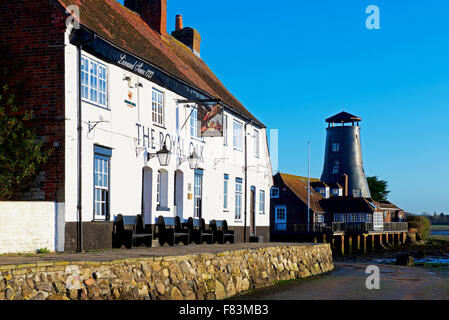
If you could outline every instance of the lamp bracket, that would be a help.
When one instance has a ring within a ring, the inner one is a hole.
[[[88,130],[89,134],[99,123],[109,123],[109,121],[105,120],[101,120],[97,121],[88,121]]]

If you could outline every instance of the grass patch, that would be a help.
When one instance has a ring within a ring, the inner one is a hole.
[[[41,254],[51,253],[50,252],[50,250],[46,248],[41,248],[37,250],[36,253]]]

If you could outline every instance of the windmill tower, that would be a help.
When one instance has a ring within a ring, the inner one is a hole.
[[[345,195],[350,196],[367,198],[371,197],[363,166],[360,136],[360,130],[359,123],[362,119],[346,112],[342,112],[327,119],[328,127],[326,130],[326,141],[324,165],[321,180],[326,183],[339,183],[345,187]]]

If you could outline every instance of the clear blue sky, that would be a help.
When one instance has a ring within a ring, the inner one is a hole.
[[[168,31],[174,30],[175,14],[183,14],[184,26],[196,28],[202,36],[201,56],[226,87],[254,114],[270,129],[279,129],[279,171],[307,176],[307,140],[311,142],[311,175],[320,178],[324,158],[325,119],[343,110],[362,117],[362,143],[365,171],[389,182],[390,200],[409,212],[449,212],[449,64],[449,0],[410,1],[400,0],[341,1],[327,0],[301,1],[230,0],[224,1],[198,0],[194,1],[168,0]],[[368,5],[377,5],[380,10],[380,30],[368,30],[365,26],[366,15],[365,10]]]

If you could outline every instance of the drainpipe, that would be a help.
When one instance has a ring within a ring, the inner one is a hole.
[[[246,242],[246,237],[247,233],[246,229],[247,229],[247,182],[248,175],[247,173],[248,171],[248,165],[247,160],[248,162],[247,147],[247,125],[252,123],[252,119],[250,121],[245,123],[244,129],[245,143],[245,150],[244,155],[245,159],[244,172],[244,178],[245,184],[244,182],[245,187],[244,202],[245,206],[244,207],[244,242]]]
[[[82,48],[83,44],[86,44],[95,40],[96,35],[93,35],[93,38],[83,42],[81,38],[81,34],[80,30],[76,30],[78,31],[78,78],[78,106],[77,104],[78,112],[78,128],[77,126],[78,134],[78,188],[77,211],[78,218],[77,229],[77,252],[83,252],[83,244],[82,211],[82,103],[81,92],[82,88],[81,86],[82,72],[81,68]]]
[[[81,67],[82,46],[82,42],[80,40],[78,50],[78,129],[77,127],[78,133],[78,198],[77,209],[78,213],[77,236],[77,252],[83,252],[82,229],[82,158],[81,160],[82,152],[82,113],[81,90],[82,90],[81,85],[82,74]]]

